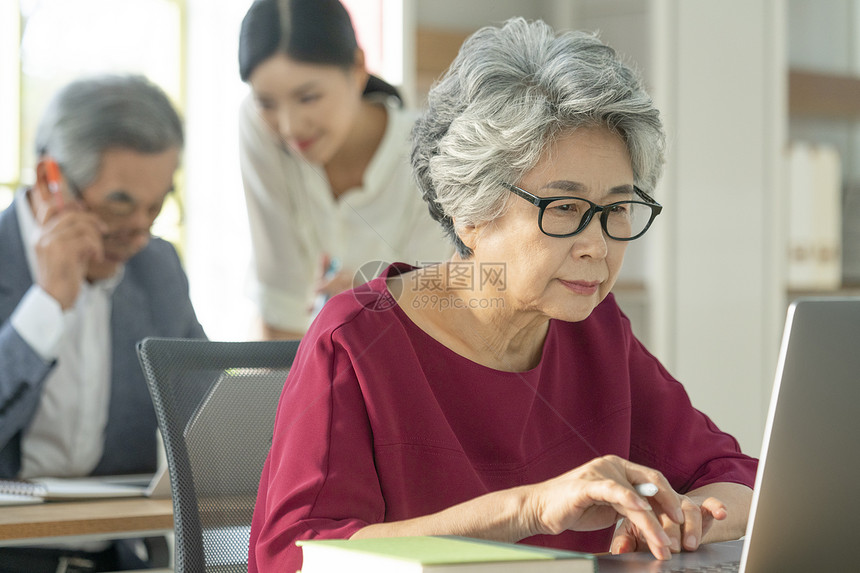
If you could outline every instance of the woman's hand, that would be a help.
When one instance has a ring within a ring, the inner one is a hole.
[[[353,287],[353,270],[342,268],[339,259],[333,258],[326,254],[321,257],[320,266],[320,273],[317,279],[315,287],[316,296],[323,295],[326,300],[340,293]]]
[[[316,288],[317,295],[321,294],[325,295],[327,299],[353,287],[353,274],[351,270],[347,269],[342,269],[334,273],[320,278],[317,283]]]
[[[636,533],[613,541],[613,549],[617,543],[630,547],[630,540],[635,539],[637,548],[649,548],[657,559],[669,559],[672,540],[667,531],[674,532],[682,530],[688,518],[696,522],[690,525],[690,532],[701,538],[701,519],[697,519],[693,504],[675,492],[660,472],[625,460],[616,456],[605,456],[594,460],[558,477],[532,486],[526,511],[535,520],[531,528],[536,533],[555,535],[566,530],[588,531],[610,527],[622,517],[628,525],[624,531]],[[659,491],[647,500],[635,492],[634,485],[653,482]]]
[[[671,541],[670,550],[677,553],[682,550],[695,551],[716,520],[720,521],[725,519],[728,515],[725,503],[713,497],[709,497],[703,500],[698,500],[681,495],[681,507],[684,514],[684,522],[680,524],[659,515],[664,531]],[[624,518],[619,524],[615,532],[611,546],[611,553],[616,554],[645,550],[647,542],[636,525],[629,518]]]
[[[588,531],[611,527],[623,519],[610,548],[627,551],[648,549],[660,560],[671,558],[672,539],[681,540],[683,535],[695,536],[697,545],[710,528],[707,542],[738,537],[743,534],[751,491],[744,486],[728,483],[715,483],[690,492],[688,497],[677,494],[660,472],[625,460],[616,456],[604,456],[544,482],[489,493],[429,515],[400,521],[370,524],[357,532],[352,537],[385,537],[419,535],[457,535],[512,542],[540,534],[555,535],[567,530]],[[652,483],[658,487],[657,494],[646,499],[635,491],[636,484]],[[726,506],[716,498],[727,500],[733,517],[726,520]],[[709,527],[719,519],[718,526]]]

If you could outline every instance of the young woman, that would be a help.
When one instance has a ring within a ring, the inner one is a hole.
[[[403,108],[403,103],[395,88],[368,73],[347,10],[336,0],[255,0],[242,22],[239,51],[240,74],[252,92],[242,106],[240,121],[240,157],[254,252],[258,302],[264,325],[264,335],[269,338],[301,337],[312,318],[315,304],[375,275],[382,262],[405,260],[417,265],[446,259],[452,253],[414,183],[408,156],[408,139],[415,117]]]

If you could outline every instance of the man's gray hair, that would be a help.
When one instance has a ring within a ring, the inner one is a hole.
[[[568,32],[557,34],[543,21],[528,22],[521,18],[512,18],[501,27],[483,27],[465,41],[450,68],[431,89],[425,111],[412,132],[412,163],[418,184],[434,218],[440,222],[453,241],[461,257],[471,257],[471,250],[459,239],[454,224],[469,225],[493,220],[502,213],[509,192],[499,182],[515,183],[535,165],[549,145],[560,136],[582,126],[605,126],[622,136],[630,153],[635,185],[652,192],[660,176],[664,159],[665,137],[659,115],[638,74],[592,33]]]
[[[79,79],[63,87],[49,102],[37,129],[35,143],[37,157],[50,155],[60,164],[66,176],[79,188],[86,188],[98,177],[102,155],[106,150],[121,148],[143,153],[159,153],[174,147],[182,148],[184,141],[182,121],[163,90],[143,76],[110,74]]]

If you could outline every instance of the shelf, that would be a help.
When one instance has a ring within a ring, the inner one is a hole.
[[[461,45],[471,32],[467,31],[454,31],[423,27],[418,27],[416,31],[416,89],[420,100],[424,99],[433,82],[445,72],[458,53]]]
[[[790,115],[796,117],[813,117],[835,119],[860,119],[860,77],[825,73],[797,69],[789,70],[788,89],[788,107]]]
[[[787,294],[789,301],[800,297],[805,297],[809,296],[818,297],[856,297],[860,296],[860,285],[845,285],[839,289],[825,290],[793,289],[788,289]]]

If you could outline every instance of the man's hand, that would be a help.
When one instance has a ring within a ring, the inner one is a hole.
[[[36,220],[40,227],[39,236],[35,245],[36,261],[36,281],[43,290],[58,301],[64,311],[73,306],[79,294],[81,286],[86,277],[88,267],[91,261],[101,261],[104,255],[103,235],[106,231],[105,224],[93,214],[84,210],[81,206],[73,202],[67,202],[61,207],[45,189],[33,188],[31,202]]]

